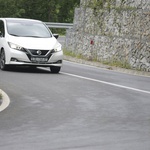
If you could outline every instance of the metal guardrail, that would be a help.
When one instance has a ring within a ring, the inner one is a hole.
[[[73,23],[59,23],[49,22],[45,22],[46,25],[51,28],[64,28],[68,29],[73,27]]]

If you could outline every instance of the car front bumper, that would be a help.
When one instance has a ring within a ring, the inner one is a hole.
[[[35,66],[57,66],[61,67],[62,65],[63,56],[63,52],[62,50],[57,52],[51,51],[47,52],[46,54],[40,55],[36,54],[38,55],[32,54],[34,53],[20,51],[14,50],[12,48],[10,55],[10,56],[7,62],[6,63],[6,64],[11,65],[25,65],[30,66],[28,65]]]

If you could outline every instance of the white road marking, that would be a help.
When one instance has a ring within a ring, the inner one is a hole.
[[[9,106],[10,102],[10,100],[8,96],[5,92],[0,89],[0,93],[2,94],[2,104],[0,106],[0,112],[1,112]]]
[[[130,87],[117,84],[116,84],[109,82],[99,80],[86,77],[73,74],[62,72],[60,73],[62,74],[74,77],[83,79],[96,82],[105,84],[117,87],[131,90],[143,93],[150,94],[150,91],[147,91],[143,90]]]

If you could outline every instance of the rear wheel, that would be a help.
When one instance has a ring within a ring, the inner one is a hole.
[[[5,53],[3,49],[0,54],[0,69],[2,70],[6,70],[6,63],[5,65],[6,60]]]
[[[52,66],[51,65],[50,69],[52,73],[59,73],[59,72],[61,68],[62,67]]]

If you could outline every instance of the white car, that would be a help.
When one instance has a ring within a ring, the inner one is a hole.
[[[1,70],[5,70],[11,65],[15,65],[36,66],[34,67],[39,66],[50,67],[51,72],[55,73],[59,73],[60,70],[62,66],[63,56],[62,48],[60,43],[57,41],[58,35],[53,35],[50,30],[42,21],[29,19],[13,18],[0,18],[0,68]]]

